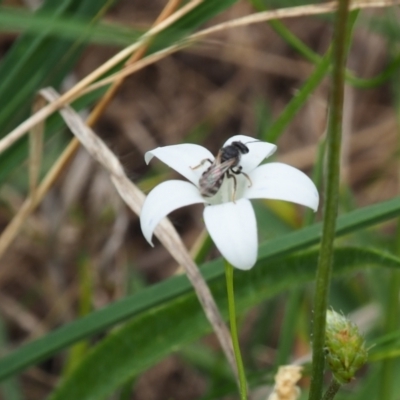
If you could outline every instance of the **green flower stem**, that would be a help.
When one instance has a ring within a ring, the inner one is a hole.
[[[328,301],[329,287],[332,269],[333,246],[338,205],[339,191],[341,133],[344,93],[345,64],[348,45],[347,41],[348,37],[349,4],[351,0],[340,0],[335,23],[332,53],[333,59],[332,84],[330,115],[328,126],[327,145],[327,172],[324,202],[324,212],[321,244],[316,279],[313,334],[313,344],[312,377],[309,396],[309,400],[320,400],[322,395],[324,366],[324,354],[326,319],[326,313]]]
[[[247,386],[245,374],[240,350],[236,320],[235,301],[234,297],[233,274],[233,266],[229,262],[225,260],[225,269],[227,288],[228,300],[229,316],[233,346],[235,356],[236,360],[239,378],[240,400],[247,400]]]
[[[339,389],[340,389],[341,385],[337,380],[333,378],[322,400],[332,400],[335,396]]]

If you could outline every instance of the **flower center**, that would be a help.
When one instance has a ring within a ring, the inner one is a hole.
[[[223,182],[219,190],[214,196],[210,197],[204,197],[207,204],[212,205],[216,205],[239,200],[244,196],[245,189],[248,184],[247,180],[243,174],[234,175],[234,178],[225,175]],[[234,184],[236,179],[236,185]]]

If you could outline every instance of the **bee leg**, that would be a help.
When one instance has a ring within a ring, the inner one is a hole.
[[[240,166],[236,169],[238,170],[233,170],[233,168],[231,168],[231,171],[235,174],[237,175],[242,174],[245,176],[249,183],[249,186],[247,187],[251,187],[252,186],[252,182],[250,178],[246,173],[242,172],[242,166]]]
[[[227,171],[227,176],[228,178],[232,178],[234,182],[234,187],[232,196],[232,200],[234,204],[236,204],[235,200],[237,185],[237,181],[235,176],[231,174],[230,175],[230,171]],[[231,169],[232,172],[236,174],[238,174],[235,172]]]
[[[248,185],[249,189],[252,185],[252,183],[251,179],[246,173],[242,172],[242,173],[247,179],[249,183],[249,187]]]
[[[200,164],[194,167],[189,167],[193,170],[197,169],[202,166],[207,162],[210,162],[208,163],[213,164],[213,160],[212,162],[211,160],[207,158],[208,159],[203,159]]]

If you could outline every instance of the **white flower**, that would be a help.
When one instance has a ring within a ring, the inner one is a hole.
[[[194,144],[183,144],[160,147],[146,153],[145,160],[148,164],[154,156],[178,172],[190,181],[172,180],[161,183],[150,192],[143,206],[140,218],[142,231],[148,242],[152,245],[152,237],[154,229],[162,219],[171,212],[181,207],[197,203],[204,203],[205,207],[203,216],[208,231],[215,244],[224,258],[234,266],[245,271],[253,267],[257,259],[258,242],[256,221],[254,211],[249,199],[259,198],[285,200],[309,207],[316,211],[319,203],[319,195],[313,182],[302,172],[288,165],[280,163],[259,164],[276,150],[276,146],[244,135],[239,135],[229,138],[224,147],[235,141],[239,141],[246,145],[250,152],[242,155],[239,164],[248,178],[243,174],[235,175],[237,186],[234,190],[234,179],[225,178],[219,191],[212,197],[204,197],[199,192],[199,179],[210,166],[207,162],[195,169],[205,159],[214,160],[214,156],[204,147]]]

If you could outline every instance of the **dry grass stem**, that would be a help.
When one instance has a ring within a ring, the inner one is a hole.
[[[20,229],[32,211],[36,208],[50,188],[62,169],[68,162],[75,153],[76,150],[79,146],[79,141],[72,141],[57,160],[35,191],[33,196],[28,197],[18,211],[11,221],[3,231],[0,237],[0,257],[1,257],[17,235]]]
[[[45,119],[64,105],[68,104],[88,91],[87,87],[116,65],[142,46],[155,35],[170,25],[185,14],[202,2],[200,0],[196,0],[189,3],[164,21],[148,31],[137,42],[121,51],[90,74],[79,82],[67,92],[61,96],[57,102],[51,103],[23,122],[0,141],[0,154],[13,144],[35,125]],[[164,57],[177,51],[182,48],[186,47],[194,41],[213,33],[236,27],[243,26],[275,19],[280,19],[314,15],[332,12],[336,10],[336,1],[319,5],[302,6],[258,13],[219,24],[207,29],[201,31],[188,37],[167,49],[163,50]],[[367,1],[353,2],[351,9],[374,8],[386,7],[400,4],[400,1],[386,1]],[[114,74],[112,80],[106,79],[102,80],[102,84],[98,84],[92,85],[90,91],[110,83],[111,81],[118,80],[138,70],[134,65],[126,68],[118,74]],[[154,57],[153,62],[157,61],[163,57]]]
[[[172,14],[173,14],[178,7],[179,7],[182,2],[182,0],[169,0],[169,1],[160,14],[156,20],[154,24],[155,25],[159,24],[161,22],[166,19]]]
[[[5,316],[17,324],[21,328],[30,333],[33,331],[38,332],[43,335],[47,332],[46,327],[42,325],[40,321],[31,313],[23,308],[20,303],[16,301],[12,298],[4,294],[0,293],[0,308],[4,316]]]
[[[188,37],[188,39],[195,40],[214,33],[228,29],[244,26],[276,19],[282,19],[306,16],[322,14],[334,12],[337,8],[338,2],[335,1],[317,5],[310,5],[294,7],[290,7],[281,9],[256,13],[219,24],[203,30]],[[396,0],[392,1],[372,0],[370,1],[354,1],[351,6],[351,10],[367,8],[379,8],[392,6],[400,4],[400,1]]]
[[[203,30],[185,38],[174,45],[153,54],[133,64],[128,65],[120,71],[89,86],[84,89],[71,100],[74,100],[84,94],[91,92],[111,83],[115,82],[128,76],[170,55],[191,45],[200,39],[220,31],[267,21],[277,19],[293,18],[303,16],[315,15],[334,12],[337,6],[336,1],[324,4],[294,7],[262,12],[225,22]],[[352,9],[374,8],[378,8],[396,5],[400,4],[400,1],[364,1],[362,2],[356,2],[352,5]]]
[[[24,203],[12,220],[7,226],[0,236],[0,258],[18,233],[22,225],[26,219],[42,200],[54,182],[76,152],[79,147],[79,142],[75,137],[66,148],[47,174],[37,190],[35,190],[34,196],[31,195]],[[100,116],[116,92],[123,79],[114,83],[93,110],[87,121],[88,125],[93,125]],[[170,0],[162,12],[163,17],[169,16],[166,12],[167,8],[169,13],[173,12],[179,5],[182,0]],[[31,117],[42,115],[44,109],[49,107],[55,111],[59,108],[54,106],[51,102],[47,107],[43,107]],[[3,142],[5,146],[4,149],[13,143],[7,140],[11,137],[9,133],[0,143],[0,149]],[[193,3],[189,3],[186,7],[181,9],[179,15],[182,15],[182,11],[187,12],[189,4],[193,7]],[[137,59],[136,52],[127,62]],[[46,117],[42,119],[38,117],[38,122],[33,125],[40,124]],[[40,97],[42,102],[44,97]],[[144,43],[143,47],[147,46]],[[161,16],[157,19],[160,20]]]
[[[29,176],[30,192],[30,196],[33,196],[39,181],[40,170],[41,166],[43,151],[44,129],[44,121],[42,121],[32,128],[30,133],[29,144]],[[45,106],[47,103],[41,96],[37,96],[35,100],[32,108],[33,114]]]
[[[167,48],[154,53],[132,64],[128,64],[121,70],[112,75],[97,82],[89,86],[82,91],[79,96],[83,95],[98,89],[112,83],[117,82],[138,71],[150,65],[155,63],[168,56],[188,46],[186,40],[178,45],[174,45]]]
[[[124,77],[119,78],[121,79],[116,79],[99,102],[92,111],[87,121],[86,121],[89,126],[93,126],[102,114],[110,102],[114,97],[116,93],[120,87],[123,83]],[[179,6],[182,0],[170,0],[165,7],[159,16],[156,20],[153,26],[157,25],[168,18]],[[124,65],[127,66],[137,62],[144,56],[147,50],[148,46],[148,42],[142,45],[136,52],[135,51]],[[185,8],[182,8],[179,12],[185,11]],[[84,93],[82,91],[81,95]]]
[[[155,35],[175,22],[202,2],[204,0],[193,0],[161,23],[148,31],[135,43],[127,47],[118,53],[80,81],[73,87],[65,93],[55,102],[50,103],[35,114],[23,122],[0,141],[0,153],[3,152],[36,125],[52,114],[64,105],[69,103],[80,96],[83,90],[89,85],[106,73],[112,68],[124,60],[143,45],[144,45]]]
[[[218,338],[230,365],[236,377],[237,375],[236,368],[230,336],[229,332],[220,314],[209,289],[198,269],[173,226],[166,217],[158,226],[154,233],[176,261],[185,268],[186,273],[211,324]],[[109,172],[111,179],[122,198],[135,214],[140,215],[145,196],[130,180],[125,174],[124,170],[119,160],[96,134],[84,123],[80,117],[71,107],[66,106],[59,110],[63,118],[67,125],[93,158],[95,159]],[[49,101],[55,101],[59,98],[57,93],[53,89],[49,88],[39,92]]]

